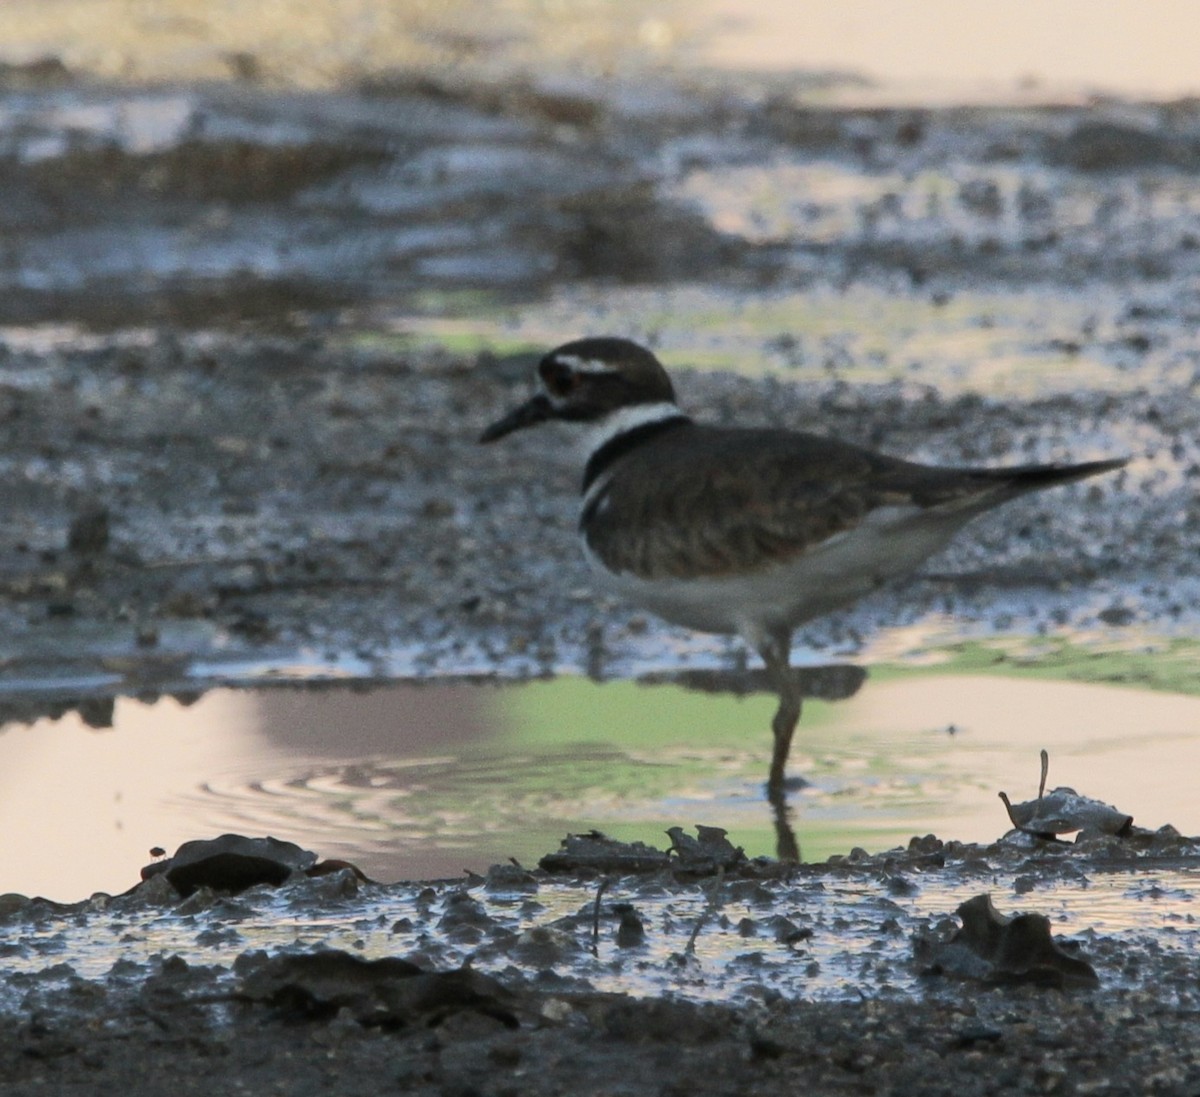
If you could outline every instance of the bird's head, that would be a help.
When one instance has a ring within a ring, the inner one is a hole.
[[[541,389],[536,395],[487,428],[479,440],[490,443],[515,431],[553,420],[603,427],[619,417],[633,422],[663,418],[667,414],[677,414],[674,391],[669,378],[659,361],[649,350],[627,339],[597,336],[566,343],[544,355],[537,368]]]

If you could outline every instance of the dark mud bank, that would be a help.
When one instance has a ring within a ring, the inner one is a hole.
[[[0,539],[4,663],[11,679],[95,677],[100,693],[195,689],[201,659],[258,659],[266,666],[337,660],[352,652],[362,676],[433,672],[542,673],[566,668],[617,669],[632,656],[652,657],[655,635],[622,607],[596,601],[574,542],[575,457],[554,438],[518,439],[503,454],[474,445],[480,426],[525,390],[527,360],[363,351],[338,340],[153,335],[105,340],[90,349],[7,350],[0,396],[8,518]],[[879,624],[910,622],[931,611],[957,613],[963,622],[1032,630],[1132,623],[1168,629],[1194,619],[1200,605],[1195,559],[1185,549],[1192,509],[1190,470],[1200,466],[1195,402],[1181,394],[1075,395],[1004,406],[895,386],[847,388],[836,380],[792,386],[693,374],[680,382],[686,405],[707,418],[809,425],[901,453],[922,449],[934,432],[944,460],[1001,461],[1064,431],[1105,433],[1116,414],[1152,457],[1102,484],[1013,507],[1008,522],[981,523],[920,580],[806,633],[806,643],[847,651]]]
[[[1151,930],[1157,912],[1184,904],[1199,867],[1195,843],[1166,829],[1051,844],[1015,834],[988,848],[916,838],[907,849],[791,867],[746,859],[711,833],[696,840],[680,832],[668,869],[651,850],[608,846],[608,870],[597,869],[595,841],[565,845],[553,873],[507,865],[457,883],[376,885],[344,869],[226,892],[204,885],[182,898],[162,871],[124,895],[65,905],[7,895],[0,903],[7,938],[4,1001],[0,1009],[0,1065],[11,1093],[44,1092],[46,1086],[145,1093],[209,1091],[213,1084],[343,1095],[376,1092],[383,1077],[411,1092],[558,1093],[565,1084],[589,1092],[619,1076],[623,1093],[766,1093],[797,1084],[830,1092],[1011,1093],[1187,1093],[1200,1079],[1191,1031],[1196,1004],[1192,929]],[[1137,928],[1082,930],[1073,898],[1122,879]],[[1068,910],[1040,923],[1041,940],[1016,940],[1016,928],[1039,918],[996,915],[981,889],[1003,910]],[[91,943],[121,932],[124,955],[114,963]],[[976,895],[955,916],[955,895]]]

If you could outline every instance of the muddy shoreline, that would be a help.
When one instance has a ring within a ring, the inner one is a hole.
[[[9,351],[5,451],[9,521],[0,537],[4,666],[25,692],[70,696],[73,682],[98,681],[81,696],[186,691],[237,678],[240,663],[257,673],[309,663],[342,674],[348,657],[361,678],[457,674],[534,675],[566,671],[618,674],[627,666],[669,669],[653,656],[667,638],[705,665],[729,665],[736,648],[672,629],[595,596],[574,542],[575,458],[557,438],[517,439],[503,451],[474,444],[480,425],[526,393],[528,358],[367,352],[321,341],[159,334],[84,351]],[[916,580],[802,632],[799,642],[819,662],[854,657],[879,629],[948,614],[962,631],[1046,634],[1137,626],[1161,634],[1183,634],[1200,611],[1200,585],[1179,514],[1189,512],[1188,476],[1197,429],[1195,402],[1146,392],[1121,398],[1121,425],[1154,454],[1106,482],[1015,505],[1000,520],[982,522]],[[903,454],[935,448],[944,460],[998,463],[1032,452],[1046,437],[1104,435],[1111,429],[1114,401],[1108,394],[1082,394],[985,407],[974,397],[943,398],[930,390],[824,382],[800,386],[696,373],[679,379],[686,406],[709,419],[810,425]],[[1067,445],[1061,452],[1091,457],[1100,447]],[[102,540],[87,544],[86,528],[100,521]]]
[[[1095,969],[1098,986],[1058,984],[1055,972],[1010,955],[1011,970],[987,973],[930,959],[929,944],[957,934],[951,909],[914,916],[903,902],[953,878],[969,893],[983,887],[1005,911],[1052,905],[1051,890],[1114,873],[1137,880],[1149,912],[1160,900],[1148,881],[1200,871],[1195,842],[1165,830],[1054,846],[1012,835],[990,848],[915,838],[908,849],[796,867],[732,859],[717,872],[683,846],[671,869],[545,871],[499,866],[482,879],[379,886],[356,880],[351,870],[225,897],[205,886],[181,900],[160,874],[127,894],[67,906],[3,897],[8,957],[60,956],[52,966],[7,976],[0,1020],[0,1064],[8,1092],[195,1092],[232,1084],[258,1092],[377,1093],[381,1078],[416,1093],[558,1093],[567,1088],[632,1094],[766,1092],[797,1084],[830,1092],[1187,1094],[1200,1078],[1193,1037],[1197,1006],[1193,950],[1182,940],[1163,949],[1137,933],[1072,935],[1050,924],[1065,964]],[[107,927],[124,934],[127,953],[99,976],[75,974],[71,944]],[[244,948],[286,909],[298,912],[291,948]],[[354,927],[345,944],[307,944],[331,921]],[[857,897],[826,902],[821,893],[848,885]],[[565,914],[553,918],[556,891],[573,893]],[[827,984],[821,972],[828,965],[846,971],[844,981]]]

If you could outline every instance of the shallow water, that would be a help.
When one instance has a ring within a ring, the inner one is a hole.
[[[762,787],[769,753],[771,698],[722,696],[663,685],[562,678],[518,684],[458,682],[214,690],[189,703],[117,698],[109,731],[86,726],[108,718],[104,705],[0,732],[0,829],[23,838],[0,849],[0,889],[73,902],[95,891],[118,892],[134,884],[150,850],[228,831],[277,836],[356,863],[381,882],[449,877],[514,858],[531,865],[568,833],[597,829],[622,839],[662,845],[666,827],[700,823],[723,827],[751,855],[774,853],[775,832]],[[1116,806],[1147,828],[1170,823],[1186,834],[1200,832],[1200,817],[1189,782],[1177,778],[1200,767],[1200,697],[1085,682],[882,668],[848,701],[808,703],[790,769],[810,783],[792,796],[793,820],[805,859],[816,860],[852,849],[885,850],[924,833],[988,843],[1009,828],[998,791],[1023,801],[1036,795],[1040,748],[1050,751],[1050,787],[1065,784]]]

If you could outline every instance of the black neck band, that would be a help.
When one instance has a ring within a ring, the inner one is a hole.
[[[591,456],[585,468],[581,489],[581,493],[585,493],[601,474],[620,458],[638,446],[669,431],[692,422],[690,418],[681,413],[672,417],[645,423],[618,434],[599,447]]]

